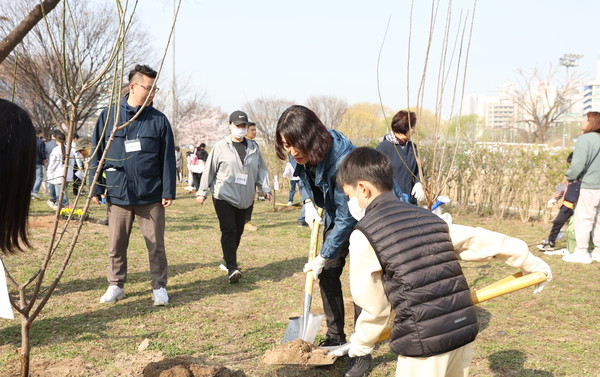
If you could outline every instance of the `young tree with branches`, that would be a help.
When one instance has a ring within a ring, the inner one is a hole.
[[[10,296],[11,306],[18,314],[21,324],[21,345],[19,349],[21,364],[20,377],[29,377],[29,369],[31,346],[30,340],[32,324],[39,315],[54,292],[71,261],[90,203],[95,183],[91,187],[84,204],[80,205],[81,192],[77,195],[65,223],[59,223],[64,192],[59,197],[53,226],[45,254],[40,262],[40,267],[26,281],[18,282],[16,277],[11,275],[8,263],[4,263],[7,281],[18,296],[17,300]],[[114,22],[117,26],[105,41],[110,52],[100,64],[96,74],[88,74],[91,70],[85,68],[86,56],[74,56],[67,50],[64,32],[54,35],[48,25],[47,42],[52,48],[51,53],[61,65],[61,69],[56,72],[62,78],[55,78],[65,96],[60,99],[67,102],[70,110],[66,119],[67,132],[66,155],[70,155],[73,137],[79,120],[77,109],[80,102],[87,94],[99,85],[108,89],[107,101],[109,106],[117,102],[121,96],[122,80],[125,71],[126,43],[135,8],[122,7],[118,4],[114,12],[116,17]],[[107,153],[110,149],[114,135],[139,117],[141,110],[125,124],[114,124],[107,144],[96,168],[103,166]],[[65,26],[76,30],[79,26],[72,12],[71,2],[65,0],[61,15]],[[66,67],[67,56],[76,57],[72,62],[76,67]],[[68,164],[64,164],[63,179],[62,185],[66,184]],[[76,224],[73,224],[75,212],[79,209],[82,214]],[[70,79],[69,73],[72,68],[78,73],[74,80]],[[96,175],[90,179],[97,183],[101,169],[97,169]],[[108,86],[104,86],[108,76],[111,79]],[[166,54],[166,47],[161,61],[163,61]],[[36,263],[32,256],[32,266]],[[162,62],[159,69],[159,75],[162,68]],[[78,54],[83,50],[77,49]],[[176,14],[179,9],[179,1]]]
[[[336,130],[349,107],[347,101],[341,98],[332,96],[312,96],[307,99],[307,107],[314,111],[326,127],[335,129]]]
[[[294,102],[290,100],[278,98],[258,98],[243,105],[241,110],[247,112],[249,119],[253,120],[256,124],[258,133],[258,137],[263,139],[266,144],[274,145],[275,141],[275,129],[280,116],[286,109],[294,104]]]
[[[549,130],[559,122],[562,116],[569,112],[569,96],[576,88],[577,80],[571,80],[565,83],[559,83],[556,79],[556,68],[550,65],[547,72],[536,68],[529,70],[518,69],[519,81],[510,87],[508,94],[509,100],[515,105],[515,128],[524,125],[530,141],[534,143],[542,143],[546,141]]]
[[[112,72],[108,71],[103,74],[104,78],[91,88],[85,85],[99,75],[104,67],[104,63],[114,54],[112,40],[118,32],[119,22],[116,15],[111,10],[109,1],[99,3],[81,2],[67,2],[65,7],[46,16],[42,22],[35,26],[0,67],[0,74],[5,77],[14,77],[12,84],[15,95],[15,100],[25,105],[42,104],[46,111],[31,112],[35,124],[45,125],[48,117],[52,119],[52,126],[66,127],[73,113],[78,130],[91,117],[95,117],[99,110],[105,104],[112,81]],[[125,58],[125,65],[128,69],[142,56],[149,56],[148,35],[138,29],[134,18],[128,26],[125,43],[129,52]],[[18,19],[26,10],[24,3],[1,0],[3,11],[13,19]],[[7,33],[12,26],[10,22],[0,23],[0,32]],[[62,51],[61,55],[55,52]]]

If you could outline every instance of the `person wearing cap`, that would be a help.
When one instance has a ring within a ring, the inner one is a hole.
[[[84,172],[86,168],[87,164],[87,160],[89,156],[89,149],[91,142],[88,138],[79,138],[79,136],[74,145],[75,155],[75,161],[73,181],[73,193],[76,197],[80,191],[80,187],[85,186],[85,176]],[[81,192],[85,193],[85,189]]]
[[[257,143],[246,138],[248,126],[255,124],[249,121],[246,113],[238,110],[230,114],[229,121],[230,134],[216,143],[209,154],[196,196],[197,203],[204,204],[207,197],[207,191],[210,186],[214,205],[220,225],[223,262],[220,267],[227,272],[229,283],[237,283],[242,276],[237,262],[237,252],[244,229],[247,209],[253,204],[256,188],[260,189],[265,197],[272,203],[272,199],[267,168]]]

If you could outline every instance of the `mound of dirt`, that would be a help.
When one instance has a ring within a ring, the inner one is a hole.
[[[276,348],[265,353],[261,359],[265,364],[288,364],[311,365],[328,365],[333,363],[336,359],[334,355],[329,355],[327,350],[321,349],[312,344],[308,343],[301,339],[296,339],[296,340],[282,344]]]
[[[158,362],[153,362],[147,365],[143,371],[143,377],[245,377],[244,373],[240,371],[232,371],[224,367],[216,366],[209,366],[203,365],[201,360],[193,357],[181,356],[181,357],[168,358]]]
[[[151,351],[144,351],[132,355],[118,354],[110,367],[112,375],[117,370],[119,376],[124,377],[246,377],[245,373],[238,371],[233,371],[221,366],[208,366],[199,358],[188,356],[165,358],[161,352]],[[103,377],[107,375],[107,371],[93,365],[80,358],[73,359],[36,360],[32,362],[30,376],[35,377]],[[16,362],[11,367],[12,371],[5,374],[0,373],[0,377],[16,377],[20,375],[18,366]]]

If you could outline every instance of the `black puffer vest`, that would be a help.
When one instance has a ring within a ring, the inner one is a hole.
[[[401,202],[391,193],[384,193],[376,198],[367,208],[365,216],[356,226],[367,238],[374,249],[383,270],[382,277],[386,294],[396,314],[391,334],[390,346],[393,352],[404,356],[425,357],[441,354],[455,349],[474,341],[478,332],[478,323],[467,283],[454,251],[447,225],[443,220],[429,211],[410,204]]]

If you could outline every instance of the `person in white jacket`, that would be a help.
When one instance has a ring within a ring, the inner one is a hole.
[[[355,325],[355,333],[351,335],[349,348],[350,364],[345,376],[350,377],[362,376],[370,367],[372,363],[370,355],[378,339],[386,328],[392,312],[398,312],[400,306],[412,304],[396,300],[387,280],[392,280],[388,277],[396,271],[389,271],[391,265],[383,263],[388,269],[382,268],[382,255],[374,250],[373,237],[369,237],[364,233],[365,225],[360,220],[371,211],[371,218],[375,207],[382,202],[381,195],[386,195],[386,190],[373,183],[369,177],[377,173],[377,164],[385,166],[380,171],[380,180],[386,180],[385,170],[390,166],[389,159],[382,154],[369,148],[358,148],[347,156],[340,168],[338,175],[338,182],[350,198],[349,205],[351,213],[360,221],[350,237],[350,283],[353,300],[363,309]],[[448,226],[451,243],[458,259],[465,261],[486,261],[494,259],[500,260],[512,267],[519,268],[526,274],[538,271],[544,272],[547,276],[546,281],[536,286],[534,293],[540,292],[545,284],[552,279],[551,269],[544,261],[530,253],[527,245],[524,241],[485,229],[453,224],[451,218],[447,213],[442,216]],[[471,358],[471,342],[458,348],[440,354],[420,356],[399,354],[396,375],[403,377],[430,376],[467,376]],[[407,275],[399,276],[393,274],[393,280],[402,279],[406,290],[416,290],[415,286],[410,286],[416,278]],[[381,232],[386,232],[388,225],[398,220],[398,216],[376,219]],[[426,216],[418,215],[422,208],[413,207],[414,221],[425,221]],[[420,237],[424,239],[431,235],[424,231],[408,241],[419,244],[415,239]],[[418,304],[419,310],[428,310],[426,305]],[[393,200],[393,195],[387,195],[391,198],[382,200]],[[365,158],[365,154],[374,158]],[[426,327],[430,324],[424,321]],[[406,222],[406,227],[411,226]]]
[[[50,194],[50,199],[47,204],[53,209],[56,210],[61,191],[64,193],[62,204],[64,206],[68,205],[69,200],[67,186],[72,180],[75,157],[73,147],[67,157],[66,137],[64,133],[58,132],[56,135],[57,146],[53,148],[48,159],[47,174],[47,183]],[[68,164],[68,168],[64,188],[63,186],[64,166],[66,162]]]

